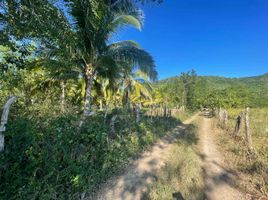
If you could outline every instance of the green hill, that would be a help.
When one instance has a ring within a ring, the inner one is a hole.
[[[237,78],[229,78],[213,76],[200,76],[199,78],[205,79],[210,86],[216,89],[223,89],[234,86],[238,86],[249,87],[247,88],[254,90],[252,91],[266,92],[267,95],[268,89],[268,73],[263,75],[251,77]]]
[[[199,98],[203,95],[203,98],[208,98],[204,94],[209,92],[213,94],[220,91],[228,91],[225,93],[230,93],[229,91],[232,90],[233,94],[239,96],[245,96],[245,92],[248,99],[249,105],[255,107],[259,107],[268,106],[268,73],[258,76],[238,78],[228,78],[216,76],[195,76],[195,87],[191,89],[194,90],[198,94],[192,97]],[[180,92],[176,91],[176,93],[182,93],[183,83],[182,76],[176,76],[178,77],[173,77],[159,81],[156,85],[166,88],[167,92],[175,92],[174,88],[181,87]],[[221,98],[226,98],[223,94]]]

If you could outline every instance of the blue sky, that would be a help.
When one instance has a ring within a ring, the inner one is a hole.
[[[154,56],[159,74],[159,80],[168,77],[178,75],[182,72],[195,69],[199,75],[216,75],[230,77],[239,77],[259,75],[268,72],[268,0],[164,0],[164,3],[157,5],[146,5],[143,9],[146,15],[144,28],[141,32],[131,28],[121,31],[115,38],[120,40],[127,39],[132,39],[140,43],[142,47],[148,51]]]

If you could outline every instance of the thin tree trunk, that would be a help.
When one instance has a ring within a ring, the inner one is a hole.
[[[246,109],[245,123],[246,127],[245,125],[246,131],[246,138],[249,152],[252,153],[253,153],[252,139],[251,135],[250,124],[250,109],[248,106]]]
[[[62,81],[60,82],[61,90],[61,111],[64,112],[65,112],[65,86],[66,88],[65,83],[66,82]]]
[[[104,120],[106,120],[108,113],[110,109],[110,106],[111,102],[109,101],[108,105],[107,105],[104,117]]]

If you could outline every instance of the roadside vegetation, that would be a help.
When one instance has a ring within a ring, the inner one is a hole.
[[[234,129],[237,116],[245,109],[228,109],[229,118],[227,130],[222,130],[218,136],[218,142],[222,150],[225,155],[225,159],[230,168],[234,170],[239,176],[238,185],[239,183],[240,188],[256,197],[268,196],[268,140],[267,136],[268,132],[268,108],[257,108],[251,109],[250,120],[250,124],[252,136],[252,140],[254,151],[253,155],[248,152],[245,136],[245,125],[243,121],[240,133],[237,135],[234,134]]]
[[[10,123],[6,132],[6,146],[5,153],[0,155],[1,167],[1,178],[0,195],[1,199],[78,199],[83,192],[90,193],[98,184],[106,180],[112,175],[118,171],[127,164],[130,158],[137,155],[146,149],[162,136],[181,122],[173,118],[166,118],[162,117],[150,119],[142,119],[140,124],[131,123],[136,120],[134,116],[123,116],[118,119],[116,126],[116,134],[115,136],[110,133],[109,125],[103,123],[103,114],[98,114],[90,119],[80,131],[77,127],[79,123],[79,118],[71,115],[65,116],[59,116],[52,118],[44,117],[37,120],[33,118],[25,117],[11,116]]]

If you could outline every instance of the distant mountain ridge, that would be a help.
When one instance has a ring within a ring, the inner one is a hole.
[[[265,74],[257,76],[248,77],[234,78],[228,78],[220,76],[197,76],[197,79],[200,80],[204,80],[214,88],[217,89],[225,89],[225,88],[237,85],[240,86],[245,86],[251,88],[255,88],[256,90],[256,86],[259,89],[267,90],[268,93],[268,73],[265,73]],[[167,82],[175,79],[179,77],[180,76],[174,76],[176,77],[172,77],[164,79],[159,81],[159,83]]]
[[[240,86],[248,88],[250,91],[255,93],[258,92],[268,97],[268,73],[258,76],[247,77],[237,78],[229,78],[213,76],[198,76],[202,78],[203,77],[210,86],[216,89],[223,89],[234,86]]]

